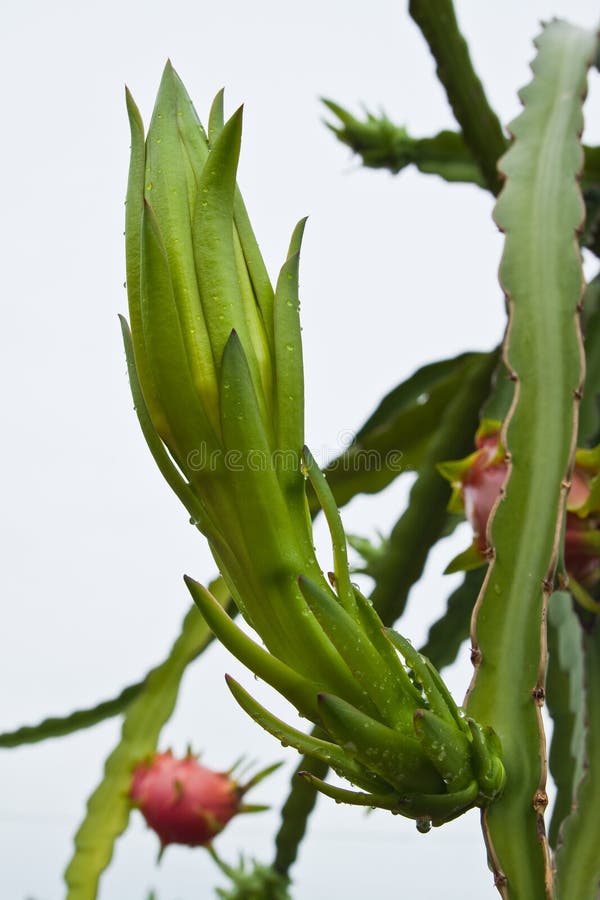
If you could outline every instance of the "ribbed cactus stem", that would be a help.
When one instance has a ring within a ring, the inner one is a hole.
[[[481,817],[496,884],[502,896],[511,900],[550,900],[553,892],[551,866],[543,818],[546,805],[546,752],[542,718],[546,656],[546,606],[552,590],[576,441],[578,407],[583,377],[583,354],[578,312],[584,287],[577,236],[583,217],[583,205],[576,178],[582,167],[581,135],[586,73],[595,52],[595,36],[561,22],[551,22],[537,41],[538,55],[533,64],[534,79],[520,95],[526,109],[510,126],[515,142],[499,164],[507,180],[496,207],[495,219],[507,237],[499,275],[509,304],[510,320],[504,347],[505,362],[515,384],[514,400],[501,433],[509,464],[508,480],[487,528],[492,560],[473,616],[472,635],[475,674],[466,700],[469,714],[492,725],[502,741],[507,777],[505,792]]]

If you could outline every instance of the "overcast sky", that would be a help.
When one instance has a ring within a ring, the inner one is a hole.
[[[307,439],[320,462],[338,452],[383,394],[423,363],[469,349],[488,349],[501,338],[504,304],[495,278],[502,242],[490,217],[493,202],[483,191],[408,172],[398,177],[362,170],[323,126],[322,95],[353,109],[383,110],[418,136],[454,125],[425,44],[401,2],[340,0],[288,4],[272,0],[200,2],[21,0],[5,6],[2,32],[2,199],[0,213],[3,254],[1,379],[4,431],[1,453],[3,626],[0,633],[1,729],[91,704],[115,694],[166,655],[189,603],[182,573],[208,582],[215,570],[203,541],[154,468],[133,413],[116,315],[126,310],[122,237],[129,140],[122,90],[128,83],[147,123],[164,62],[170,56],[204,120],[216,90],[225,85],[228,112],[245,102],[245,127],[239,181],[272,277],[276,277],[295,221],[310,214],[300,273],[307,381]],[[295,873],[294,900],[327,900],[335,883],[346,900],[410,896],[473,899],[496,896],[485,863],[476,812],[423,838],[411,823],[379,812],[369,816],[322,799]],[[116,719],[83,734],[21,750],[0,752],[0,896],[5,900],[59,900],[64,894],[61,878],[87,797],[100,778],[104,759],[119,736]],[[242,714],[222,683],[227,670],[258,691],[250,676],[220,648],[213,648],[186,676],[177,710],[160,743],[182,752],[190,741],[214,768],[227,768],[242,751],[264,762],[285,758],[286,769],[254,792],[253,800],[272,802],[274,812],[233,822],[217,846],[231,862],[240,850],[269,862],[280,803],[295,759]],[[456,0],[457,11],[492,103],[505,123],[520,110],[515,91],[527,82],[538,20],[558,15],[592,27],[599,13],[593,0],[505,0],[501,3]],[[218,874],[205,852],[172,847],[156,870],[157,843],[136,813],[102,885],[100,900],[143,900],[153,885],[160,900],[210,899]],[[414,591],[403,632],[419,643],[456,581],[438,574],[468,539],[464,532],[434,553],[426,582]],[[355,500],[343,514],[348,530],[363,534],[386,531],[398,517],[409,483],[405,477],[378,498]],[[586,140],[600,143],[598,74],[593,73],[586,115]],[[459,701],[470,677],[466,652],[447,676]],[[328,560],[327,541],[319,539],[324,562]],[[266,692],[272,709],[284,708]]]

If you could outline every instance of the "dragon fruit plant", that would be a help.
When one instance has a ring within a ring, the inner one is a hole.
[[[451,0],[410,0],[409,9],[429,45],[460,130],[415,140],[384,116],[360,120],[329,99],[330,129],[368,165],[397,173],[410,164],[451,181],[469,182],[497,196],[494,220],[505,236],[499,279],[507,301],[508,323],[502,347],[425,365],[382,400],[343,455],[321,472],[304,442],[303,374],[298,291],[299,258],[304,222],[297,226],[273,288],[236,183],[242,126],[241,109],[225,120],[222,94],[215,99],[205,131],[172,65],[165,68],[148,133],[130,93],[126,97],[132,136],[126,217],[128,322],[122,321],[130,384],[141,429],[159,469],[208,543],[221,575],[207,588],[186,577],[194,604],[168,657],[141,682],[99,707],[0,737],[4,747],[68,732],[123,712],[123,734],[89,803],[66,874],[69,900],[92,900],[135,801],[162,840],[204,845],[239,811],[242,792],[228,776],[209,774],[194,761],[154,753],[186,667],[201,654],[213,635],[253,673],[285,697],[313,729],[308,733],[277,718],[230,678],[230,691],[244,710],[279,741],[303,754],[282,811],[273,864],[236,869],[214,858],[236,884],[232,897],[283,897],[318,791],[339,802],[383,809],[413,820],[423,833],[478,807],[493,881],[504,900],[596,900],[600,884],[600,516],[600,275],[585,285],[580,247],[600,257],[600,148],[581,146],[582,110],[589,70],[598,60],[598,36],[558,20],[542,26],[531,82],[520,94],[524,111],[504,129],[489,104],[456,21]],[[396,626],[434,545],[453,530],[464,513],[474,529],[473,544],[448,567],[466,574],[419,652]],[[417,473],[407,507],[379,547],[356,541],[374,585],[367,599],[352,581],[340,508],[359,493],[376,493],[402,471]],[[440,674],[469,637],[474,672],[462,706],[450,694]],[[313,547],[312,517],[323,512],[331,537],[332,573],[322,572]],[[548,761],[557,790],[551,820],[546,824]],[[548,755],[542,711],[545,705],[555,725]],[[192,783],[208,789],[209,800],[190,801]],[[345,781],[343,787],[326,779],[330,768]],[[235,622],[238,611],[254,635]]]

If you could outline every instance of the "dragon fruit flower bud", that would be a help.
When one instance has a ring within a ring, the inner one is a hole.
[[[476,451],[463,459],[438,464],[438,472],[452,484],[452,494],[448,506],[449,511],[464,514],[473,529],[473,543],[467,550],[456,557],[446,569],[446,573],[479,567],[484,563],[487,546],[487,525],[491,511],[498,498],[506,478],[508,468],[503,447],[499,441],[500,423],[494,420],[483,420],[475,436]]]
[[[242,798],[247,789],[257,781],[256,776],[247,786],[242,786],[232,779],[230,772],[216,772],[200,764],[195,756],[189,754],[181,759],[175,758],[170,750],[140,763],[134,768],[129,795],[133,804],[139,808],[149,827],[156,832],[163,848],[170,844],[181,844],[189,846],[207,846],[234,816],[241,812],[258,811],[259,807],[246,808],[242,806]]]
[[[474,531],[473,544],[449,564],[447,572],[473,568],[483,564],[488,543],[486,532],[490,514],[501,492],[508,470],[505,452],[500,441],[501,423],[494,420],[483,420],[475,436],[476,451],[465,459],[440,464],[438,468],[441,474],[451,482],[453,491],[449,506],[451,511],[464,513]],[[588,588],[600,580],[600,448],[577,450],[567,502],[567,512],[565,532],[565,566],[571,579]]]
[[[504,453],[499,442],[497,431],[480,433],[476,435],[476,452],[472,458],[472,464],[465,474],[462,484],[462,495],[466,517],[473,529],[478,548],[483,552],[487,546],[486,529],[491,511],[499,495],[507,474],[507,464],[504,458]]]

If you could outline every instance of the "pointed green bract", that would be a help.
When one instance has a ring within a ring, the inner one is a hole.
[[[152,455],[162,475],[198,525],[202,528],[203,532],[216,541],[217,530],[215,524],[211,522],[201,501],[194,493],[171,458],[154,425],[144,399],[138,377],[131,334],[125,318],[120,317],[121,328],[125,351],[130,385],[135,409],[142,432]]]
[[[366,807],[391,810],[395,810],[400,803],[400,798],[397,793],[383,794],[361,793],[337,787],[328,783],[308,772],[299,772],[300,776],[316,787],[319,792],[333,799],[337,802]]]
[[[473,780],[473,774],[471,764],[470,744],[466,736],[439,717],[427,710],[417,710],[414,717],[414,726],[420,745],[443,780],[448,786],[450,792],[464,790]]]
[[[224,125],[224,89],[221,89],[215,96],[209,113],[208,122],[208,137],[210,145],[213,146],[223,129]]]
[[[434,677],[426,659],[413,648],[409,641],[392,629],[387,632],[391,641],[401,653],[407,664],[412,668],[416,680],[421,687],[432,709],[450,725],[456,724],[460,725],[460,721],[453,711],[455,705],[452,700],[448,704],[448,695],[444,692],[440,691],[438,683]]]
[[[210,343],[205,336],[206,326],[194,264],[192,223],[197,200],[197,185],[186,176],[189,157],[186,153],[181,136],[177,85],[172,67],[168,63],[163,74],[146,142],[146,166],[145,201],[151,207],[161,234],[176,308],[193,382],[201,396],[210,384],[206,407],[209,413],[216,386],[216,362],[212,357]]]
[[[301,241],[306,219],[298,224],[292,239],[287,260],[280,272],[275,293],[273,321],[273,338],[275,362],[275,395],[274,400],[277,444],[281,447],[298,448],[304,444],[304,389],[298,287],[299,258]],[[281,459],[280,476],[285,490],[293,492],[298,480],[288,477],[288,471],[297,472],[299,461],[293,457]]]
[[[426,793],[443,792],[444,788],[442,781],[423,753],[417,740],[390,728],[366,715],[339,698],[321,693],[319,697],[319,707],[324,725],[340,746],[344,747],[348,754],[385,779],[395,790]]]
[[[252,640],[234,623],[216,600],[201,584],[186,576],[185,582],[203,618],[222,644],[252,671],[289,699],[301,713],[313,720],[317,720],[319,716],[316,701],[316,692],[313,684],[300,676],[291,668],[267,652]]]
[[[375,773],[361,766],[347,753],[335,743],[308,735],[288,725],[270,713],[256,701],[230,676],[226,676],[228,685],[233,695],[242,708],[260,725],[284,744],[292,746],[299,752],[326,763],[340,775],[368,790],[381,790],[386,788],[386,783],[377,777]]]
[[[217,371],[232,329],[236,330],[248,357],[254,386],[262,413],[266,415],[269,408],[272,377],[264,328],[253,297],[240,290],[240,281],[236,262],[233,223],[236,174],[241,142],[242,114],[241,108],[226,123],[214,143],[199,182],[193,222],[195,268],[211,347]]]
[[[348,666],[364,693],[377,708],[382,719],[393,727],[397,726],[409,730],[412,716],[402,684],[394,678],[394,674],[381,665],[381,658],[362,630],[337,602],[324,590],[305,578],[301,578],[299,582],[301,591],[317,620]]]
[[[142,276],[142,228],[144,201],[145,171],[145,142],[143,122],[131,95],[127,89],[126,100],[131,136],[131,154],[126,203],[126,277],[131,325],[135,337],[133,343],[136,367],[140,375],[140,380],[144,385],[143,392],[145,403],[151,413],[151,417],[159,434],[168,435],[172,439],[165,412],[160,402],[154,376],[148,359],[143,335],[141,282]]]
[[[355,585],[353,586],[357,602],[358,619],[362,628],[379,654],[383,664],[403,687],[405,694],[417,706],[421,705],[422,699],[420,692],[415,686],[409,677],[400,658],[383,626],[382,622],[370,600],[364,597]]]
[[[349,573],[346,537],[344,531],[340,516],[332,494],[327,484],[325,475],[321,472],[308,448],[303,447],[303,461],[307,476],[326,518],[330,533],[333,547],[335,586],[341,604],[349,615],[356,617],[356,601]]]
[[[142,261],[141,298],[144,336],[148,362],[152,370],[160,402],[166,413],[168,431],[160,436],[167,444],[179,465],[184,471],[189,454],[196,449],[198,435],[202,434],[212,448],[217,442],[196,389],[187,353],[170,274],[170,267],[158,222],[152,208],[145,204],[142,215]]]
[[[440,825],[460,815],[472,806],[477,796],[477,785],[474,781],[468,788],[455,794],[437,795],[401,795],[396,793],[385,795],[366,794],[335,787],[306,772],[305,776],[319,791],[337,802],[366,807],[387,809],[396,814],[423,821],[416,824],[419,830],[428,831],[431,825]]]

